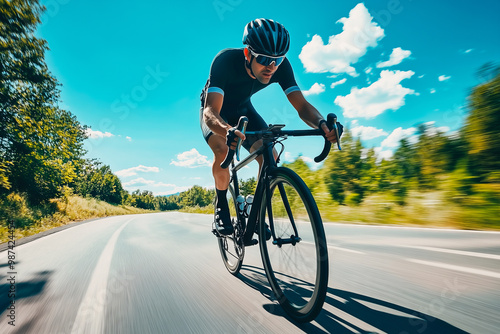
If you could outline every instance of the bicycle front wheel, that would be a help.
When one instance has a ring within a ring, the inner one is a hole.
[[[313,320],[321,311],[326,295],[328,283],[328,253],[325,234],[321,218],[316,204],[309,190],[303,181],[296,173],[289,169],[280,167],[273,172],[270,182],[269,200],[265,194],[262,200],[260,217],[259,240],[262,258],[267,277],[277,300],[286,312],[294,319],[299,322],[308,322]],[[265,241],[266,226],[263,221],[269,225],[274,234],[270,241]]]
[[[229,186],[227,194],[227,199],[234,228],[234,232],[232,235],[224,236],[218,236],[218,243],[222,258],[225,266],[230,273],[234,275],[238,274],[241,268],[243,261],[245,251],[243,241],[243,233],[244,233],[242,225],[239,221],[237,213],[236,203],[236,197],[232,186]]]

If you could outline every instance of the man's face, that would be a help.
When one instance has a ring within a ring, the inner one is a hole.
[[[267,84],[271,81],[270,80],[278,68],[275,64],[274,62],[267,66],[262,65],[258,63],[257,63],[254,58],[251,64],[253,72],[257,80],[263,84]]]
[[[270,80],[278,68],[274,62],[267,66],[259,64],[256,60],[251,54],[250,50],[247,47],[245,50],[245,56],[248,62],[251,60],[251,67],[254,75],[257,80],[263,84],[269,84]]]

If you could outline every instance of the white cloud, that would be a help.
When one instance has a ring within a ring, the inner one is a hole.
[[[321,164],[315,162],[313,158],[301,155],[296,156],[287,151],[285,151],[282,160],[287,163],[291,163],[297,160],[298,159],[300,159],[305,162],[308,166],[310,168],[313,170],[317,170],[321,165]]]
[[[128,188],[133,187],[149,186],[154,184],[156,182],[152,180],[147,180],[143,178],[139,178],[126,182],[122,183],[123,186]]]
[[[132,140],[133,139],[129,136],[126,136],[126,138],[130,143]]]
[[[403,129],[402,127],[398,127],[382,142],[380,147],[374,148],[379,161],[383,159],[388,160],[392,158],[393,154],[393,149],[395,149],[399,146],[401,139],[406,138],[410,144],[415,144],[418,142],[419,136],[415,134],[417,132],[417,128],[412,127],[407,129]],[[449,136],[452,136],[453,134],[448,127],[444,126],[440,127],[434,127],[435,121],[431,121],[424,124],[428,126],[426,132],[427,135],[432,136],[437,135],[438,132],[443,133],[448,133]]]
[[[194,148],[189,151],[184,152],[177,155],[177,161],[172,160],[171,164],[180,167],[194,168],[201,167],[212,167],[212,161],[208,160],[207,156],[202,155]]]
[[[345,78],[343,79],[342,79],[331,84],[330,87],[330,88],[334,89],[333,88],[337,86],[345,83],[347,79]]]
[[[450,128],[446,126],[437,127],[433,126],[435,125],[435,121],[430,121],[425,123],[426,126],[427,124],[426,133],[426,134],[430,136],[434,136],[438,134],[439,133],[446,133],[450,131]]]
[[[299,158],[305,162],[307,164],[315,164],[315,162],[313,158],[304,156],[300,156]]]
[[[398,127],[382,142],[381,147],[387,147],[394,148],[399,146],[399,143],[401,139],[406,138],[412,135],[416,132],[417,129],[413,127],[406,129],[401,128],[403,127]]]
[[[445,81],[450,79],[451,77],[452,76],[440,75],[438,78],[439,81]]]
[[[433,88],[430,89],[430,94],[432,94],[436,93],[436,90]]]
[[[325,91],[325,85],[323,84],[314,83],[312,87],[308,90],[304,91],[301,92],[305,95],[303,96],[313,95],[317,95]]]
[[[122,183],[124,188],[130,191],[134,191],[138,189],[143,190],[148,190],[153,192],[154,196],[162,196],[174,194],[182,192],[188,190],[192,186],[179,186],[174,184],[170,184],[146,179],[141,177],[127,182]]]
[[[144,178],[141,177],[127,182],[122,183],[124,187],[131,188],[138,187],[142,187],[146,186],[151,187],[176,187],[176,185],[167,183],[159,182],[152,180],[148,180]]]
[[[351,65],[357,62],[359,58],[366,54],[368,48],[377,46],[377,44],[384,36],[384,30],[377,23],[372,21],[372,17],[369,13],[364,4],[360,3],[351,10],[348,18],[342,18],[336,22],[344,25],[340,34],[330,36],[327,45],[324,44],[322,38],[318,35],[314,35],[312,39],[303,47],[299,56],[307,72],[320,73],[328,72],[335,73],[347,73],[352,76],[357,76],[356,70]]]
[[[396,110],[405,104],[405,96],[415,94],[414,90],[403,87],[400,83],[402,80],[410,78],[414,75],[414,71],[398,71],[382,70],[379,80],[367,87],[359,89],[356,87],[352,88],[350,94],[343,96],[337,96],[334,102],[344,109],[344,116],[350,118],[361,117],[369,119],[377,116],[387,110]]]
[[[393,157],[393,153],[394,154],[392,150],[383,150],[383,148],[381,147],[375,147],[374,150],[377,157],[377,161],[384,160],[389,160]]]
[[[465,54],[466,54],[471,52],[475,49],[468,49],[463,52]]]
[[[92,130],[91,128],[87,128],[85,132],[88,137],[89,138],[93,139],[97,139],[113,137],[114,135],[109,132],[103,132],[96,130]]]
[[[376,138],[382,136],[386,136],[389,134],[382,129],[378,129],[374,127],[368,126],[357,126],[353,128],[352,127],[351,132],[354,137],[358,137],[359,136],[364,140],[368,140]]]
[[[158,173],[160,168],[156,167],[151,167],[140,165],[139,166],[121,170],[114,173],[118,176],[121,177],[128,177],[132,176],[137,175],[137,172],[143,172],[147,173],[151,172]]]
[[[400,64],[404,59],[409,57],[411,55],[411,51],[407,50],[403,50],[402,48],[398,47],[393,49],[388,61],[382,62],[377,63],[377,68],[391,67],[392,66]]]

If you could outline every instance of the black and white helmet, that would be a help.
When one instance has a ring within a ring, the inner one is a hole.
[[[282,24],[269,19],[257,19],[248,23],[245,27],[243,37],[243,43],[249,46],[250,49],[256,53],[274,57],[284,56],[289,51],[290,41],[289,33]]]

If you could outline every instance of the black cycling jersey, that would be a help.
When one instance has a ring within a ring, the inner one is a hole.
[[[294,91],[300,90],[296,83],[290,62],[285,58],[271,78],[269,84],[263,84],[259,81],[250,77],[246,70],[245,63],[244,48],[239,49],[226,49],[219,52],[212,62],[209,78],[201,94],[201,100],[200,121],[204,136],[207,141],[209,137],[212,133],[208,127],[204,124],[202,115],[206,94],[213,92],[221,94],[224,96],[223,104],[220,113],[221,117],[230,125],[236,125],[240,116],[250,116],[247,129],[258,130],[266,128],[266,124],[251,105],[250,99],[252,95],[271,84],[276,82],[279,83],[286,95]]]

